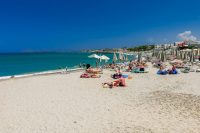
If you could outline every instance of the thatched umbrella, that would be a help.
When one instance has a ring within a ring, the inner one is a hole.
[[[140,51],[138,54],[138,62],[141,62],[142,60],[142,53]]]
[[[200,48],[199,50],[198,48],[197,53],[198,58],[200,58]]]
[[[122,54],[124,62],[126,59],[125,54]]]
[[[114,51],[113,58],[113,62],[116,62],[118,60],[115,52]]]
[[[178,50],[176,48],[175,53],[176,58],[178,55]]]
[[[192,50],[190,53],[190,60],[188,61],[193,62],[194,62],[194,54]]]
[[[184,51],[183,55],[184,53],[184,55],[183,59],[186,60],[187,58],[187,52]]]
[[[123,61],[123,56],[121,52],[120,51],[118,59],[121,61]]]
[[[160,61],[161,57],[161,52],[159,51],[157,55],[157,59],[159,59]]]
[[[161,60],[162,62],[166,62],[166,52],[162,51],[161,54]]]
[[[128,59],[128,55],[126,53],[125,60],[126,61],[130,60]]]
[[[152,57],[156,56],[155,55],[155,50],[153,48]]]
[[[184,59],[184,52],[182,51],[180,51],[181,59]]]
[[[190,58],[191,52],[187,52],[187,58],[185,59],[190,60]]]
[[[170,54],[173,55],[173,49],[170,49]]]

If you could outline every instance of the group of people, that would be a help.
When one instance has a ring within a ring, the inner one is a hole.
[[[129,63],[128,67],[127,72],[139,73],[143,73],[148,72],[147,70],[148,64],[147,66],[146,62],[142,61],[141,62],[135,61],[133,61]]]
[[[101,83],[103,84],[101,85],[105,88],[109,88],[118,87],[120,86],[121,87],[125,87],[126,85],[125,79],[122,74],[122,72],[120,68],[121,67],[115,67],[117,68],[113,68],[115,69],[115,73],[112,75],[110,76],[114,79],[116,79],[114,81],[110,82]]]
[[[178,72],[175,65],[172,65],[172,68],[167,70],[164,68],[165,67],[161,65],[157,73],[157,74],[161,75],[172,74],[178,74]]]
[[[135,61],[131,61],[127,63],[121,63],[117,64],[113,63],[107,65],[107,69],[108,68],[115,70],[115,73],[111,75],[111,79],[112,78],[115,80],[111,82],[108,82],[102,83],[102,85],[104,88],[108,88],[119,87],[119,86],[124,87],[126,86],[126,78],[130,79],[132,78],[131,76],[122,74],[122,71],[130,72],[134,72],[137,69],[142,72],[144,72],[147,66],[146,62],[142,61],[142,62]],[[82,78],[98,78],[102,77],[99,75],[102,74],[102,69],[98,68],[93,68],[88,64],[87,63],[85,73],[80,76]],[[170,72],[168,73],[172,73],[174,72]]]
[[[90,64],[88,64],[86,65],[86,69],[85,73],[81,74],[80,78],[100,78],[101,76],[102,75],[99,75],[103,73],[102,69],[98,68],[92,68]]]

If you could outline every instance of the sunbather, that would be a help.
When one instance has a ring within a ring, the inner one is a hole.
[[[94,74],[98,74],[102,72],[102,70],[98,68],[91,68],[91,67],[87,69],[86,72],[89,73]]]
[[[126,86],[125,81],[125,79],[123,78],[121,78],[112,82],[107,82],[102,84],[103,87],[106,88],[111,88],[120,86],[125,87]]]
[[[177,74],[178,72],[176,69],[175,65],[172,65],[172,69],[170,69],[168,70],[168,74]]]
[[[122,73],[120,69],[121,68],[117,68],[115,71],[116,73],[111,76],[113,77],[111,78],[118,79],[122,77]]]
[[[164,68],[163,66],[160,66],[160,68],[157,73],[157,74],[162,75],[166,75],[168,73]]]
[[[80,78],[100,78],[102,76],[95,74],[91,74],[85,73],[81,75]]]

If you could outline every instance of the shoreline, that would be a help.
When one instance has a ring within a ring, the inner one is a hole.
[[[75,72],[80,70],[84,70],[84,68],[71,68],[73,69],[68,69],[66,72],[66,69],[61,69],[51,70],[39,72],[35,72],[31,73],[20,74],[8,76],[0,76],[0,81],[8,80],[10,79],[23,78],[35,76],[45,75],[56,74],[70,72]]]

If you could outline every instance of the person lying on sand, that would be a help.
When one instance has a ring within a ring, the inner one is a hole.
[[[160,66],[160,68],[157,73],[157,74],[162,75],[166,75],[168,73],[164,68],[163,66]]]
[[[85,73],[81,75],[80,78],[100,78],[102,76],[95,74],[91,74]]]
[[[86,70],[87,73],[98,74],[102,72],[102,70],[98,68],[91,68],[91,67]]]
[[[175,65],[172,65],[172,69],[169,69],[167,70],[168,74],[177,74],[178,72],[176,69]]]
[[[125,87],[126,86],[125,81],[125,79],[123,78],[121,78],[112,82],[107,82],[102,84],[103,87],[106,88],[111,88],[120,86]]]

